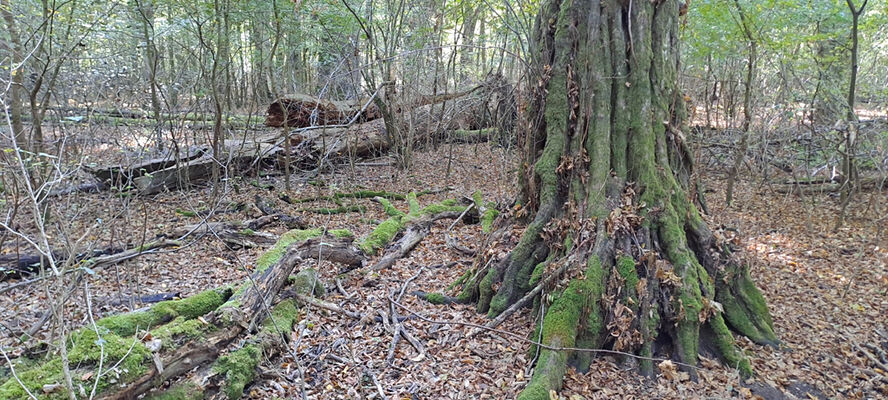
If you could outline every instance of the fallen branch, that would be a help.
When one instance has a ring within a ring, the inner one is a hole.
[[[288,323],[275,322],[263,323],[292,272],[306,258],[322,257],[333,262],[342,258],[334,254],[354,254],[357,250],[338,252],[333,247],[352,243],[348,239],[325,235],[322,229],[288,232],[273,247],[257,260],[255,272],[236,289],[210,290],[185,299],[158,303],[146,310],[107,317],[95,322],[100,329],[80,328],[67,337],[71,365],[76,366],[72,374],[81,378],[85,387],[96,385],[100,399],[133,399],[173,378],[215,361],[223,372],[232,358],[219,357],[225,349],[254,327],[274,338],[289,332]],[[61,377],[57,371],[58,357],[35,363],[20,375],[28,378],[22,381],[29,391],[36,392],[44,386],[57,383]],[[231,379],[234,375],[225,374],[222,390],[231,395],[252,379],[252,368],[247,376],[236,382]],[[237,349],[239,356],[258,361],[262,352],[270,348],[260,344]],[[16,398],[26,394],[16,381],[0,384],[0,391]],[[99,362],[116,366],[94,376],[95,367]],[[293,322],[298,316],[297,312],[287,312]],[[113,377],[107,375],[109,371],[118,371]],[[141,333],[150,328],[150,336]]]

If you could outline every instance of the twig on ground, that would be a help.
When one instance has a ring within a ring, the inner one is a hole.
[[[352,298],[357,294],[355,293],[350,293],[346,290],[343,287],[340,279],[336,277],[335,282],[335,284],[338,291],[345,296],[345,300],[349,300]]]
[[[306,295],[296,293],[292,296],[301,302],[309,305],[330,311],[342,314],[350,318],[360,320],[364,316],[360,313],[346,310],[335,304]]]

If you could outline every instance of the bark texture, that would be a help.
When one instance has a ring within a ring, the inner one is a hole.
[[[522,196],[517,216],[530,220],[513,251],[502,260],[489,260],[496,252],[481,252],[472,279],[459,298],[477,300],[479,310],[495,318],[541,284],[547,294],[534,302],[546,312],[532,339],[542,341],[533,378],[520,399],[548,399],[551,390],[558,390],[568,364],[587,369],[592,353],[562,348],[609,349],[637,354],[640,372],[653,374],[652,357],[670,357],[694,366],[700,352],[712,353],[747,375],[752,373],[748,359],[735,348],[733,333],[743,334],[758,343],[777,344],[766,302],[752,281],[746,268],[708,228],[692,200],[691,160],[682,133],[686,111],[677,84],[680,1],[544,0],[535,28],[531,51],[534,57],[527,86],[531,94],[525,126],[521,128],[524,159],[521,163]],[[560,279],[549,279],[551,274],[561,274]]]

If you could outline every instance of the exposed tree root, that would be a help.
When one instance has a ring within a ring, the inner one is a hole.
[[[512,211],[517,218],[527,217],[527,226],[508,256],[499,258],[500,251],[480,251],[460,298],[477,301],[477,309],[493,319],[536,296],[535,307],[543,313],[540,329],[530,337],[542,340],[532,380],[518,398],[544,400],[560,388],[566,367],[571,364],[581,370],[589,366],[591,352],[563,350],[567,348],[614,350],[637,360],[640,373],[653,374],[653,360],[670,356],[694,378],[698,354],[712,352],[747,377],[752,372],[748,359],[736,348],[732,330],[758,343],[777,343],[765,301],[750,279],[747,268],[710,233],[694,205],[691,180],[692,160],[682,133],[686,111],[677,85],[679,0],[663,0],[647,2],[545,0],[541,5],[530,48],[536,63],[528,71],[531,96],[525,115],[531,116],[521,140],[523,160],[519,163],[521,196]]]

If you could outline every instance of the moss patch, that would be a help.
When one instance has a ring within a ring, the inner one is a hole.
[[[307,268],[300,271],[294,276],[292,278],[292,284],[297,293],[304,295],[313,296],[319,298],[324,297],[326,293],[325,288],[321,281],[318,279],[318,275],[316,270],[312,268]]]
[[[481,222],[482,232],[486,233],[490,232],[494,222],[499,215],[499,211],[494,208],[496,204],[489,203],[484,213],[481,217]]]
[[[261,272],[278,262],[283,256],[286,250],[291,244],[307,240],[316,237],[321,236],[324,232],[322,228],[316,228],[312,229],[297,229],[291,230],[282,235],[273,247],[260,256],[256,263],[256,271]]]
[[[151,331],[153,337],[160,340],[164,349],[174,348],[186,340],[200,337],[206,334],[211,326],[204,323],[196,319],[186,319],[179,317],[174,320]]]
[[[375,255],[379,249],[384,248],[407,224],[424,216],[434,215],[439,213],[452,211],[459,212],[465,211],[466,207],[459,205],[456,201],[436,203],[421,208],[417,200],[417,196],[415,192],[411,192],[407,197],[409,211],[406,215],[399,211],[389,204],[383,203],[387,213],[391,217],[381,223],[365,238],[361,242],[358,246],[366,255]]]
[[[161,302],[156,304],[146,311],[135,312],[116,315],[100,319],[96,324],[120,336],[130,336],[134,334],[140,329],[149,329],[179,317],[186,319],[193,319],[206,314],[218,308],[231,296],[231,291],[227,289],[212,289],[194,295],[184,299]]]
[[[393,239],[398,232],[405,227],[401,217],[391,217],[381,223],[363,240],[359,246],[364,253],[370,255],[375,255],[377,251],[382,248]]]
[[[425,299],[429,302],[438,305],[447,303],[446,298],[443,294],[439,293],[429,293],[425,295]]]
[[[398,210],[388,199],[383,198],[379,198],[379,202],[383,207],[386,214],[391,217],[401,217],[405,215],[402,211]]]
[[[225,380],[222,391],[226,395],[228,399],[239,399],[242,397],[244,388],[255,378],[255,370],[261,358],[261,351],[259,347],[255,345],[248,345],[239,349],[224,356],[219,357],[213,367],[213,370],[220,374],[224,374]]]
[[[97,393],[111,385],[111,379],[122,381],[143,374],[147,369],[143,363],[149,356],[149,350],[136,338],[123,338],[100,327],[101,336],[91,329],[82,328],[72,333],[68,339],[68,357],[72,369],[87,368],[94,372],[101,358],[104,375],[111,366],[122,360],[117,369],[118,374],[114,372],[98,377]],[[47,384],[63,384],[62,363],[60,357],[54,357],[30,369],[17,371],[18,377],[33,394],[43,394],[42,387]],[[13,378],[0,385],[0,399],[19,399],[28,397],[25,391]],[[44,396],[50,399],[65,399],[68,395],[63,391]],[[91,388],[96,376],[84,382],[77,382]],[[77,370],[71,372],[77,375]]]

